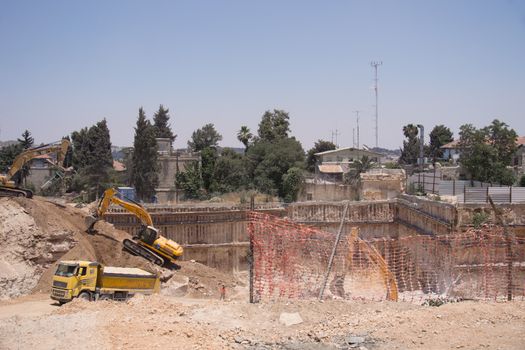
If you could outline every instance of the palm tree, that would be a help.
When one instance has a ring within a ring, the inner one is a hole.
[[[374,164],[368,156],[361,156],[363,157],[359,160],[355,160],[355,165],[357,176],[360,174],[365,172],[372,168],[373,164]]]
[[[248,147],[249,142],[253,136],[250,130],[247,126],[241,126],[241,128],[238,133],[237,135],[237,139],[245,145],[245,154]]]

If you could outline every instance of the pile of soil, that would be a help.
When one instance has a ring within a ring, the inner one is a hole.
[[[195,262],[180,262],[180,269],[160,268],[142,258],[132,255],[122,249],[122,240],[129,237],[128,233],[115,229],[113,225],[100,220],[95,227],[98,233],[91,235],[86,233],[85,218],[90,211],[48,201],[40,197],[32,198],[0,198],[0,299],[7,299],[38,292],[49,293],[54,272],[59,260],[83,260],[96,261],[108,266],[137,267],[160,275],[167,289],[167,294],[176,289],[180,296],[182,286],[182,295],[189,294],[193,296],[215,298],[220,296],[220,286],[224,285],[231,290],[237,283],[232,276],[217,271]]]

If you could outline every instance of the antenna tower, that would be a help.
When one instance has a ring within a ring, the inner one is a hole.
[[[357,136],[357,147],[355,148],[359,149],[360,147],[360,137],[359,120],[359,112],[361,112],[357,110],[353,112],[356,114],[356,118]]]
[[[373,61],[372,60],[371,65],[374,69],[375,73],[374,83],[375,97],[375,146],[378,147],[378,76],[377,72],[378,66],[382,65],[382,61]]]

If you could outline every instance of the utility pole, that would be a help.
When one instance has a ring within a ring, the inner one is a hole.
[[[377,72],[378,66],[382,65],[382,61],[373,61],[372,60],[371,65],[374,69],[375,73],[374,83],[375,97],[375,146],[378,147],[378,77]]]
[[[356,115],[357,133],[357,147],[355,148],[359,149],[360,147],[360,137],[359,120],[359,112],[361,112],[357,110],[355,111],[354,111]]]
[[[334,135],[335,137],[335,142],[336,148],[339,148],[338,141],[338,137],[340,134],[338,131],[338,129],[334,130],[336,131],[332,131],[332,143],[334,143]]]
[[[356,147],[356,143],[355,136],[356,136],[355,132],[355,128],[353,128],[353,142],[352,144],[354,148]]]
[[[419,158],[420,170],[423,171],[424,167],[424,126],[420,124],[418,124],[417,127],[419,128],[420,134],[420,147]]]

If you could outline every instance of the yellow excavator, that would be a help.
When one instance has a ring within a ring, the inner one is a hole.
[[[15,196],[32,198],[33,194],[31,190],[17,187],[14,181],[12,181],[13,176],[28,162],[38,156],[57,152],[57,162],[56,166],[60,169],[63,162],[70,143],[67,139],[64,139],[60,142],[54,143],[28,149],[19,154],[14,160],[6,175],[0,175],[0,196]]]
[[[183,253],[183,248],[177,243],[160,235],[157,229],[153,227],[153,222],[151,217],[147,211],[139,204],[131,200],[124,200],[118,197],[119,192],[113,188],[109,188],[104,193],[93,215],[86,218],[87,232],[92,234],[96,232],[94,226],[104,215],[112,203],[120,206],[136,216],[141,222],[142,226],[137,235],[133,237],[133,240],[125,239],[123,241],[124,248],[133,254],[140,256],[157,265],[162,266],[168,261],[174,263]]]

